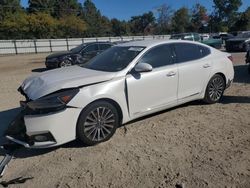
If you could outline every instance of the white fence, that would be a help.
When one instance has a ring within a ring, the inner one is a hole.
[[[119,41],[142,40],[153,39],[161,39],[165,40],[169,39],[170,35],[154,35],[152,36],[132,36],[114,37],[110,37],[88,38],[79,38],[57,39],[48,39],[26,40],[0,40],[0,55],[13,54],[35,53],[53,52],[70,50],[70,49],[75,47],[83,43],[89,42],[104,41],[108,41],[112,42]]]

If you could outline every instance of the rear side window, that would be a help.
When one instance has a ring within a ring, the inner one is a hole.
[[[201,57],[205,57],[209,55],[211,53],[210,49],[204,46],[199,46],[201,55]]]
[[[98,45],[96,44],[92,44],[88,46],[82,51],[85,53],[91,52],[98,51]]]
[[[164,66],[173,64],[172,51],[170,45],[162,45],[155,47],[147,52],[146,53],[139,61],[139,63],[146,63],[150,64],[153,68],[156,68]]]
[[[201,55],[201,51],[198,45],[186,43],[178,43],[174,44],[174,46],[176,55],[176,59],[178,63],[181,63],[194,60],[200,59],[202,57]]]

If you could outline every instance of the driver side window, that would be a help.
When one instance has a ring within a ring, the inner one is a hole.
[[[145,63],[149,64],[154,68],[162,67],[163,66],[170,65],[174,63],[173,58],[172,50],[170,46],[171,45],[161,45],[156,47],[155,47],[147,52],[146,53],[139,61],[139,63]]]

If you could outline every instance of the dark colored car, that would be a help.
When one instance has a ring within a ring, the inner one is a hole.
[[[83,64],[85,63],[100,53],[114,45],[110,42],[91,42],[89,43],[85,43],[80,45],[75,48],[71,49],[70,51],[62,52],[55,53],[50,55],[46,57],[46,61],[45,64],[47,68],[56,68],[69,66],[77,64]]]
[[[250,31],[246,32],[244,32],[240,34],[233,38],[227,40],[226,43],[226,49],[228,52],[235,51],[243,51],[247,52],[250,47]]]
[[[204,39],[197,33],[182,33],[178,34],[175,34],[171,35],[170,39],[183,40],[187,40],[200,42],[202,43],[218,49],[220,49],[222,46],[222,40],[220,39],[215,39],[211,38],[204,40],[206,39],[202,40]]]
[[[248,72],[250,75],[250,49],[248,49],[246,56],[246,64],[248,64]]]

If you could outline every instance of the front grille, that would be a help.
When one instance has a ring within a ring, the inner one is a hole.
[[[26,129],[24,121],[24,116],[25,112],[23,111],[21,112],[17,115],[17,116],[10,124],[6,131],[6,134],[9,135],[18,135],[22,134],[21,135],[26,133]]]

